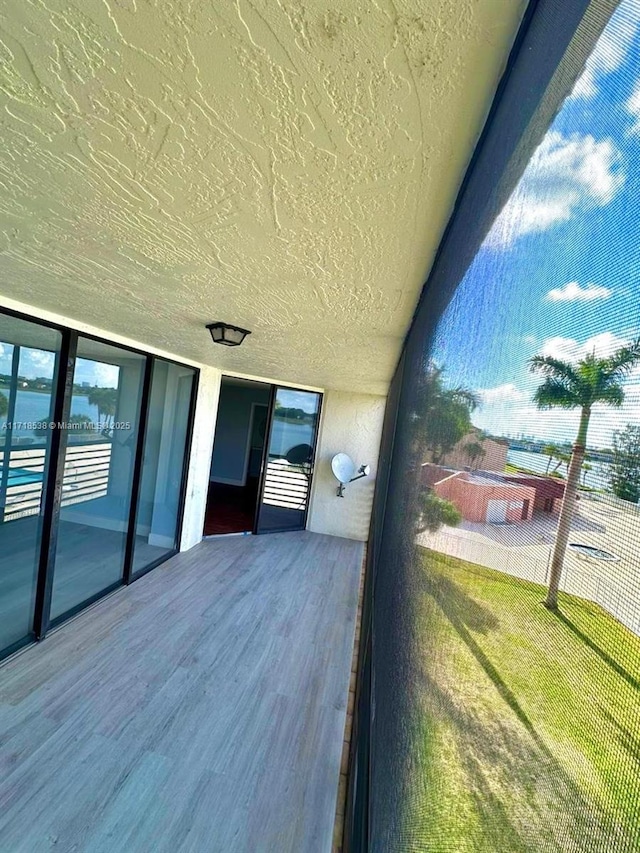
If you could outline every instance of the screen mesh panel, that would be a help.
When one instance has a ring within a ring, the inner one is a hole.
[[[634,851],[640,849],[640,351],[638,204],[640,177],[640,3],[626,0],[618,8],[538,3],[526,25],[508,77],[417,312],[390,394],[370,544],[351,796],[351,846],[353,850],[467,852]]]

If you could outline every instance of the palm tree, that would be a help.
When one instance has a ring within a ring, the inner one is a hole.
[[[569,465],[571,460],[571,454],[557,449],[556,454],[557,463],[553,470],[552,476],[556,475],[561,476],[563,475],[559,473],[561,466],[565,466],[568,474]]]
[[[108,437],[110,424],[111,419],[115,416],[117,401],[117,388],[96,387],[89,389],[87,396],[89,404],[97,407],[99,420],[105,422],[101,433]]]
[[[588,429],[593,406],[598,403],[619,408],[624,400],[623,382],[633,367],[640,362],[640,337],[619,349],[607,358],[597,358],[595,351],[574,364],[549,356],[536,355],[529,360],[530,371],[543,375],[544,380],[534,393],[534,401],[539,409],[561,408],[566,409],[580,409],[580,420],[578,432],[571,456],[550,569],[548,593],[544,603],[550,610],[556,610],[558,592],[575,503],[580,474],[585,455]]]
[[[443,378],[444,368],[431,364],[420,379],[417,391],[417,409],[414,416],[414,424],[418,438],[419,453],[422,457],[419,462],[424,461],[424,453],[429,452],[431,462],[439,464],[460,440],[472,430],[470,416],[480,403],[479,395],[461,386],[446,389]]]
[[[480,461],[486,454],[483,444],[477,440],[471,440],[464,445],[463,449],[470,463],[470,467],[476,468]]]
[[[557,445],[553,444],[548,444],[543,447],[542,451],[544,455],[548,456],[548,460],[545,472],[546,476],[549,472],[550,466],[558,451]]]

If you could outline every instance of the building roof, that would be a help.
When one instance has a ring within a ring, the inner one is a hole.
[[[498,477],[490,476],[493,472],[472,472],[467,475],[467,480],[472,483],[479,485],[509,487],[517,488],[517,484],[511,482],[504,477],[496,476]]]
[[[506,479],[511,482],[518,483],[525,485],[530,485],[536,488],[536,490],[544,494],[549,497],[562,497],[564,493],[566,482],[558,478],[547,476],[540,476],[525,474],[507,474]]]

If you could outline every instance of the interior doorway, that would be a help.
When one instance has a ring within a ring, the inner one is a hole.
[[[210,479],[204,529],[204,535],[251,532],[254,527],[259,491],[262,462],[267,433],[269,407],[271,388],[270,384],[230,377],[223,377],[222,382],[210,472]]]
[[[204,536],[239,533],[263,533],[305,529],[311,489],[322,399],[322,393],[231,377],[223,377],[222,381],[210,471],[210,479],[204,529]]]

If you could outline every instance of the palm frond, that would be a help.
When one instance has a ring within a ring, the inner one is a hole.
[[[613,379],[619,380],[625,378],[629,373],[640,361],[640,338],[639,338],[620,348],[610,357],[604,360],[605,369],[608,375]]]
[[[599,402],[614,407],[618,408],[623,404],[625,397],[624,389],[618,384],[612,384],[601,390],[593,402]]]
[[[571,409],[577,408],[582,406],[582,401],[572,388],[568,387],[567,383],[555,378],[547,378],[535,391],[533,399],[536,405],[540,409],[548,409],[556,407]]]
[[[574,365],[551,356],[535,355],[528,360],[529,368],[531,372],[537,372],[549,378],[563,379],[572,384],[577,384],[579,380],[578,373]]]
[[[463,403],[471,411],[475,410],[481,403],[481,399],[478,394],[462,387],[457,387],[455,388],[449,389],[445,392],[455,401]]]

